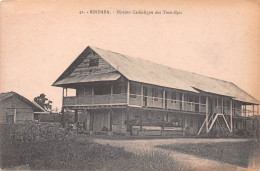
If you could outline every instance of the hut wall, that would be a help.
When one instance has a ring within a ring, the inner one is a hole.
[[[8,113],[11,114],[11,113],[15,114],[15,108],[16,110],[16,122],[19,123],[19,122],[32,121],[34,120],[34,113],[33,115],[34,110],[32,107],[16,96],[12,96],[14,97],[11,97],[2,101],[0,105],[0,122],[2,123],[6,123],[7,121],[6,114],[8,109]]]

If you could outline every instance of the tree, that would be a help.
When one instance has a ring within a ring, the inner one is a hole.
[[[41,95],[36,97],[35,96],[34,101],[46,110],[48,111],[52,110],[52,101],[48,100],[49,99],[45,97],[47,96],[43,93],[41,94],[39,94]]]

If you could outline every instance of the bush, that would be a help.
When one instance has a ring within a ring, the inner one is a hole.
[[[1,157],[1,168],[9,168],[13,166],[17,166],[22,165],[29,164],[30,168],[34,170],[38,169],[45,170],[121,170],[176,170],[173,162],[169,154],[161,152],[151,152],[134,154],[126,151],[122,148],[113,147],[106,145],[102,145],[88,141],[78,142],[72,139],[72,140],[49,141],[41,142],[34,142],[30,143],[24,142],[19,142],[15,144],[13,149],[9,148],[4,149]]]
[[[59,123],[25,123],[23,124],[0,124],[0,138],[3,139],[8,142],[13,141],[36,142],[39,141],[47,141],[61,139],[65,138],[66,134],[65,130],[63,129]]]

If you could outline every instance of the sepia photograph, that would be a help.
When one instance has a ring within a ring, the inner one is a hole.
[[[143,0],[124,1],[116,0],[99,1],[87,0],[0,0],[0,170],[67,170],[134,171],[205,171],[209,170],[224,171],[260,171],[260,117],[259,112],[260,94],[260,0],[207,1],[203,0],[194,1],[166,0],[155,1]]]

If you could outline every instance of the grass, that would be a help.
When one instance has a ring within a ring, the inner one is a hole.
[[[167,153],[154,152],[135,154],[127,152],[122,148],[118,148],[107,145],[102,145],[88,141],[77,141],[73,139],[66,139],[66,140],[31,143],[10,141],[8,142],[1,141],[0,160],[0,164],[1,168],[10,168],[16,166],[29,164],[31,170],[37,170],[109,170],[176,170],[176,166],[173,161]]]
[[[251,156],[252,156],[255,151],[255,150],[259,150],[258,147],[257,143],[253,141],[249,141],[247,142],[229,142],[209,143],[179,144],[164,145],[158,146],[157,147],[165,149],[172,150],[193,155],[223,162],[243,167],[247,167]]]

